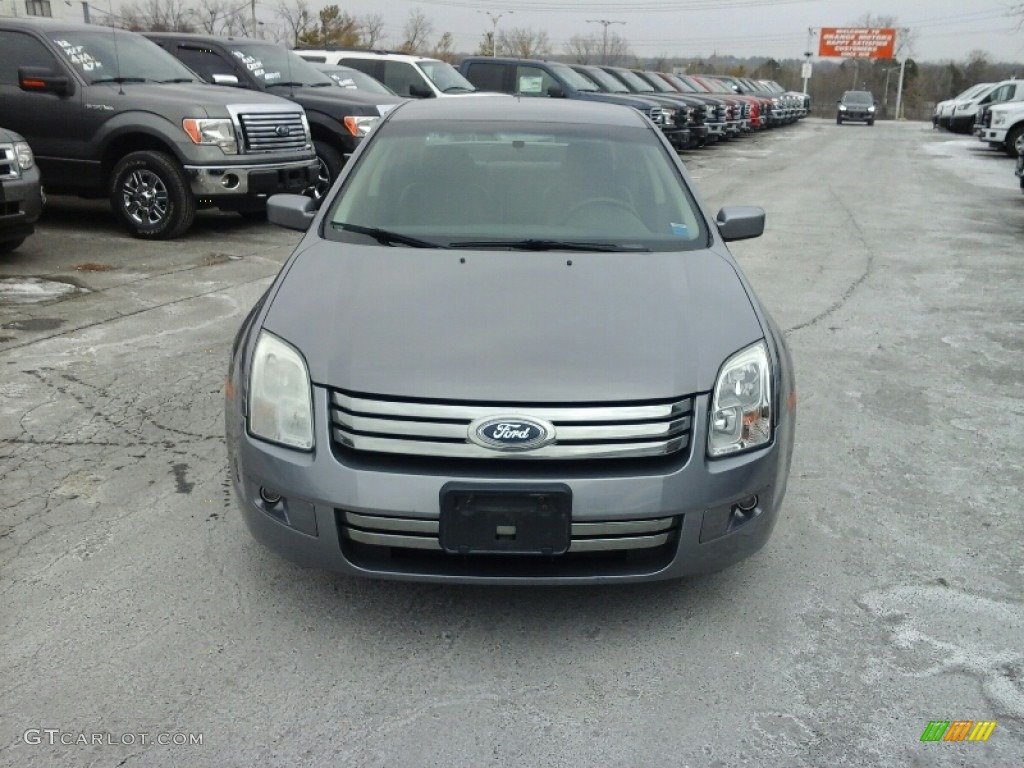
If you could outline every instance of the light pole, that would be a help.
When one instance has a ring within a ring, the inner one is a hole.
[[[507,15],[512,15],[514,11],[506,11],[498,13],[490,11],[481,11],[478,13],[482,13],[489,17],[492,23],[492,35],[491,39],[492,47],[492,58],[496,57],[497,47],[497,30],[500,19]]]
[[[603,26],[602,60],[602,64],[607,64],[608,36],[608,27],[613,24],[627,24],[623,21],[615,21],[604,19],[598,19],[596,20],[587,20],[587,23],[597,23]]]

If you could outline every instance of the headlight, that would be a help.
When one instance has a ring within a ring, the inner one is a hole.
[[[772,433],[772,375],[766,344],[762,341],[743,350],[730,357],[721,368],[714,390],[708,436],[708,454],[712,457],[719,457],[763,446],[770,442]]]
[[[313,446],[313,430],[310,380],[307,367],[301,355],[290,345],[264,330],[260,335],[253,355],[248,393],[248,425],[251,434],[264,440],[303,450],[310,450]]]
[[[992,125],[995,126],[1001,125],[1005,123],[1007,117],[1006,113],[993,113]]]
[[[31,149],[28,143],[24,142],[18,142],[14,144],[15,154],[19,165],[22,170],[30,170],[34,165],[34,157]]]
[[[868,109],[869,112],[874,112],[876,111],[876,107],[874,106],[869,106]]]
[[[844,105],[840,105],[839,108],[840,111],[846,111],[847,109],[848,108]]]
[[[238,154],[238,147],[234,128],[230,119],[184,119],[182,123],[184,130],[195,144],[202,145],[215,145],[220,147],[225,154]]]
[[[352,136],[357,137],[365,137],[380,119],[376,116],[346,116],[343,120],[345,126]]]

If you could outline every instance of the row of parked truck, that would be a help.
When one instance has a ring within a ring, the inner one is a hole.
[[[109,199],[116,218],[136,237],[171,239],[189,230],[199,209],[212,207],[262,218],[269,195],[289,191],[322,198],[359,142],[391,108],[410,98],[464,98],[488,92],[621,103],[646,113],[677,149],[690,149],[800,119],[807,114],[807,99],[772,82],[712,75],[684,75],[530,60],[470,57],[457,69],[439,60],[380,51],[290,50],[267,41],[179,33],[132,33],[99,26],[66,24],[32,18],[0,19],[0,125],[11,132],[0,144],[0,251],[16,247],[30,231],[43,202],[36,174],[50,193]]]
[[[955,132],[972,134],[992,146],[1003,150],[1012,157],[1018,157],[1018,141],[1024,134],[1024,80],[1012,79],[994,83],[978,83],[954,98],[937,103],[933,117],[933,123],[936,127],[945,128]]]

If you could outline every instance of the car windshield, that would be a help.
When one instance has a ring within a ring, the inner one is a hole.
[[[629,89],[618,80],[599,68],[593,67],[588,67],[583,70],[583,75],[594,82],[606,91],[616,93],[629,93]]]
[[[653,87],[634,73],[628,70],[620,70],[616,69],[614,74],[627,84],[626,85],[635,92],[649,92],[653,91]]]
[[[148,39],[130,32],[115,32],[107,27],[87,30],[58,31],[51,34],[52,39],[75,69],[91,84],[101,82],[129,83],[134,82],[196,82],[196,76],[173,56]]]
[[[418,62],[420,68],[442,93],[472,92],[477,89],[448,63],[436,60],[422,60]]]
[[[344,88],[385,95],[395,95],[394,91],[370,76],[353,68],[343,67],[317,66],[317,68],[332,79],[338,85]]]
[[[561,79],[571,87],[579,91],[590,92],[595,92],[599,90],[590,80],[566,65],[554,63],[549,65],[552,71],[556,73]]]
[[[698,209],[674,162],[657,138],[647,128],[569,123],[397,120],[378,126],[328,212],[324,237],[367,246],[383,242],[398,246],[416,241],[437,246],[525,249],[676,251],[705,247],[708,235]]]
[[[648,81],[657,92],[678,93],[657,74],[647,72],[642,76],[645,81]]]
[[[843,103],[847,104],[870,105],[874,103],[874,98],[870,92],[846,92],[843,97]]]
[[[286,84],[315,87],[333,85],[334,81],[295,53],[283,47],[267,43],[232,43],[229,48],[231,53],[259,82],[268,87],[278,84]]]

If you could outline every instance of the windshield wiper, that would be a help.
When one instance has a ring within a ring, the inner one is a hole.
[[[180,78],[175,78],[164,80],[158,81],[162,84],[185,83],[192,83],[196,81],[192,78],[187,78],[184,77]]]
[[[300,82],[292,81],[275,81],[266,83],[266,87],[276,87],[280,86],[293,87],[303,87],[308,84]]]
[[[144,77],[130,77],[120,76],[118,77],[106,77],[97,79],[91,81],[91,84],[112,83],[124,84],[125,83],[138,83],[149,82],[149,79]]]
[[[467,88],[463,86],[452,85],[443,89],[442,92],[446,93],[455,91],[472,92],[476,90],[473,88]]]
[[[434,242],[375,227],[367,227],[346,223],[332,223],[332,227],[372,237],[382,244],[387,245],[397,243],[417,248],[424,248],[447,249],[449,246]]]
[[[556,250],[597,252],[647,252],[651,250],[637,244],[628,244],[620,245],[611,243],[576,241],[568,241],[549,239],[527,239],[519,240],[466,241],[451,244],[450,248],[505,248],[513,250],[547,251]]]
[[[312,83],[308,84],[308,87],[322,87],[333,86],[337,85],[333,80],[328,82],[320,82]]]

